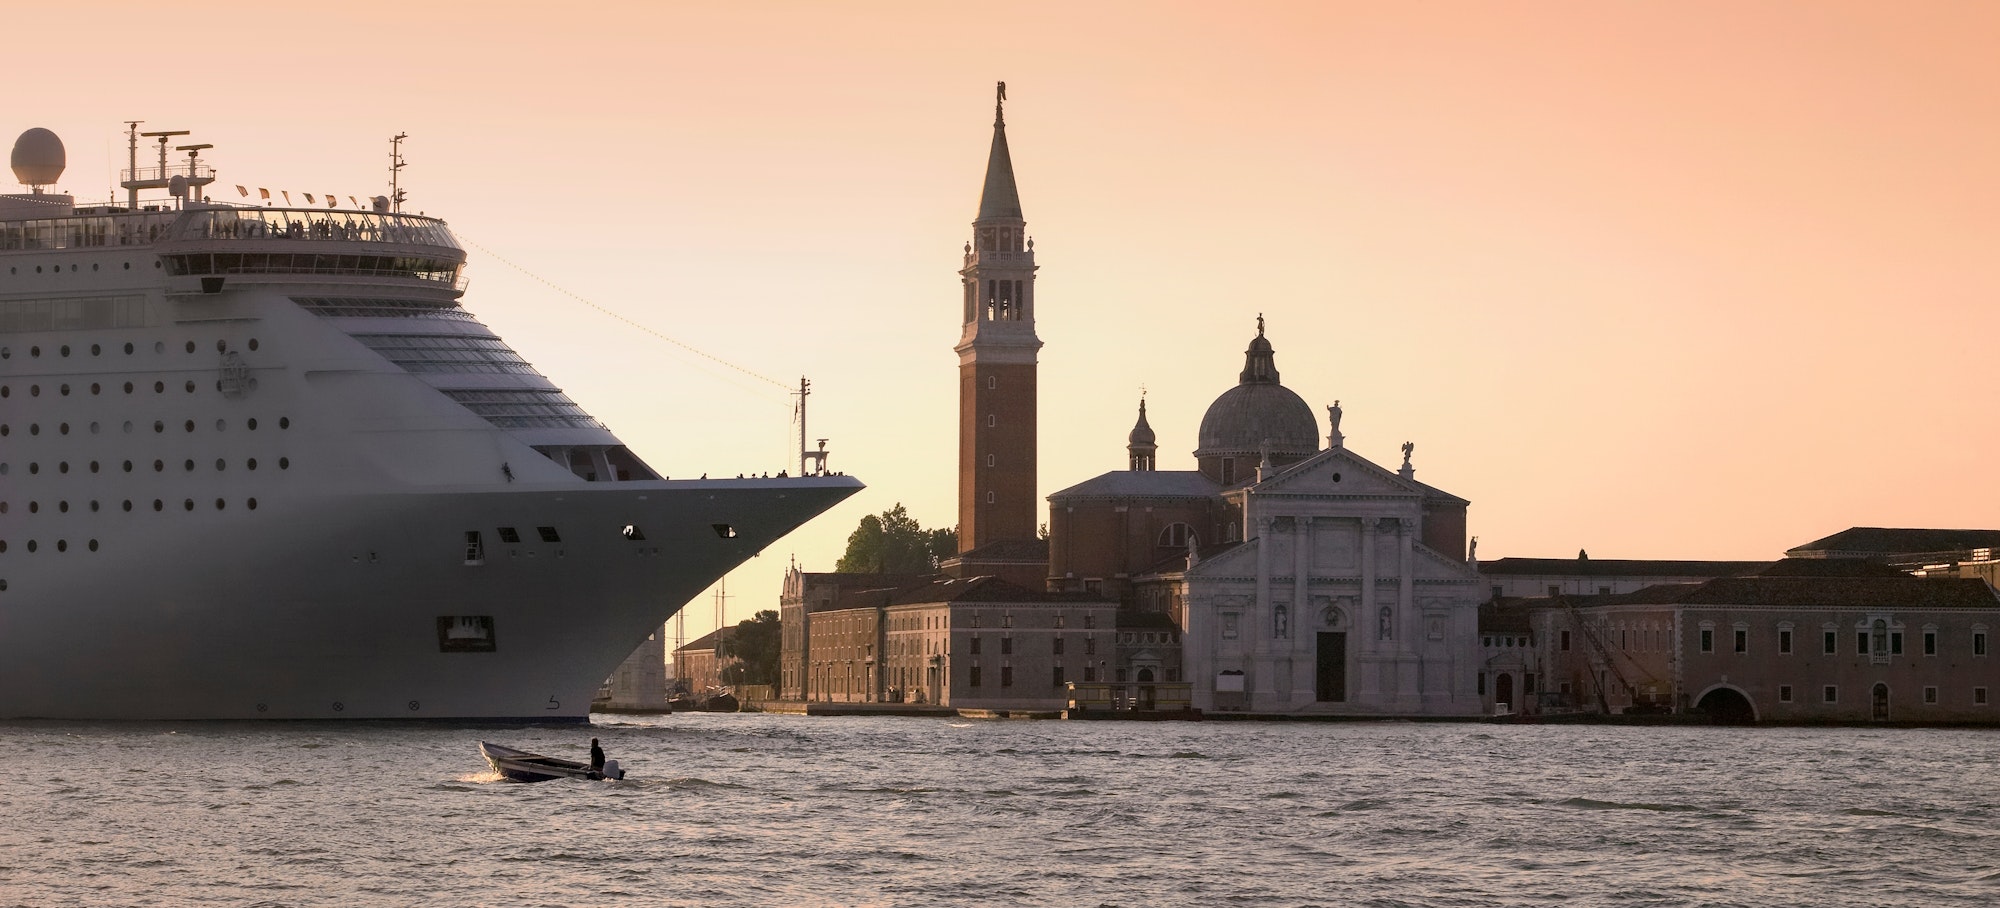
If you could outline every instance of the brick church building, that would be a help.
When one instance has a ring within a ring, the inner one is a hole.
[[[1128,467],[1066,487],[1047,498],[1047,539],[1038,533],[1036,265],[1012,165],[999,103],[978,211],[961,266],[962,330],[954,349],[959,355],[959,552],[932,578],[871,578],[792,571],[783,600],[785,699],[826,700],[813,678],[842,678],[841,697],[900,698],[918,690],[932,704],[1003,702],[1022,708],[1063,705],[1062,680],[1185,683],[1197,708],[1278,715],[1448,716],[1477,714],[1479,574],[1466,549],[1466,501],[1416,480],[1408,443],[1400,470],[1383,469],[1343,446],[1338,403],[1330,408],[1325,446],[1312,407],[1282,383],[1261,315],[1236,384],[1214,400],[1198,428],[1194,470],[1161,470],[1143,399],[1128,445]],[[1048,632],[1054,663],[1019,672],[1013,652],[981,651],[975,629],[957,627],[967,585],[977,583],[981,609]],[[1020,690],[992,691],[995,678],[1035,677]],[[930,637],[899,642],[887,636],[903,624]],[[877,638],[849,640],[858,626]]]

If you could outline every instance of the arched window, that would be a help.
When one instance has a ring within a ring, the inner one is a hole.
[[[1160,534],[1158,544],[1162,548],[1185,548],[1195,536],[1191,526],[1183,522],[1176,522],[1165,527]]]

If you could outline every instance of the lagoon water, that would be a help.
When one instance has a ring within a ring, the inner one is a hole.
[[[2000,903],[2000,731],[1554,727],[1389,723],[1108,723],[690,714],[654,718],[597,716],[593,728],[365,724],[0,724],[0,906],[135,905],[1267,906],[1708,905],[1989,905]],[[476,755],[481,737],[580,760],[593,734],[629,772],[628,782],[500,783]]]

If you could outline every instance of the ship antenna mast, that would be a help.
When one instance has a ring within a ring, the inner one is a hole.
[[[407,164],[400,152],[401,142],[407,137],[407,133],[399,133],[390,139],[392,144],[390,169],[391,175],[391,192],[390,197],[391,211],[400,213],[402,204],[405,199],[405,194],[399,187],[399,172]]]
[[[826,448],[827,439],[819,439],[818,450],[807,449],[806,444],[808,438],[806,412],[806,401],[811,392],[810,383],[806,377],[802,375],[798,389],[795,393],[799,401],[797,406],[800,476],[824,475],[826,471],[826,459],[828,455]]]

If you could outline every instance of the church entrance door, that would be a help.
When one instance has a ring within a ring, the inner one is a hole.
[[[1346,698],[1346,673],[1347,635],[1345,631],[1319,632],[1317,638],[1316,700],[1323,702],[1344,702]]]
[[[1874,721],[1886,721],[1890,719],[1889,700],[1889,690],[1886,684],[1878,683],[1872,689],[1872,705],[1871,716]]]
[[[1503,672],[1496,676],[1494,691],[1494,700],[1496,711],[1514,712],[1513,705],[1513,680],[1511,674]]]

